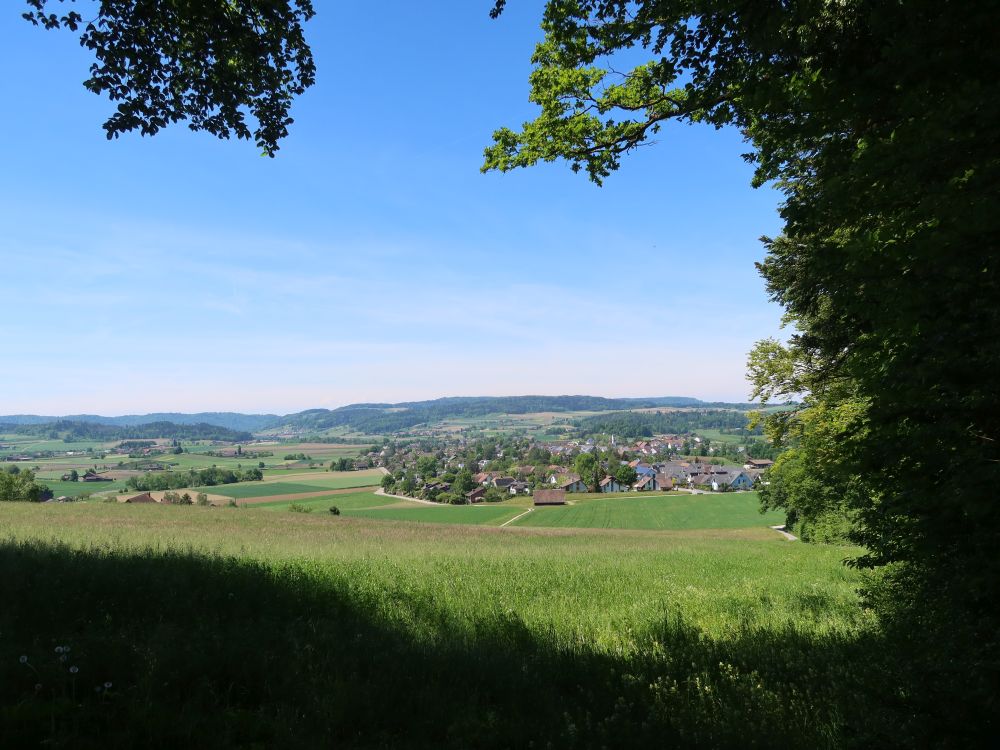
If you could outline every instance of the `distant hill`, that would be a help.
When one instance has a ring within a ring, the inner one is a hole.
[[[106,424],[65,419],[58,419],[53,421],[16,424],[4,421],[5,417],[0,417],[0,432],[45,437],[72,441],[79,440],[92,440],[105,441],[139,439],[168,438],[180,440],[215,440],[233,442],[246,442],[252,439],[250,431],[242,431],[205,423],[183,424],[161,421],[130,425]]]
[[[389,433],[450,418],[473,417],[495,414],[522,414],[540,412],[611,411],[663,407],[704,407],[747,406],[709,403],[689,397],[608,398],[578,395],[545,396],[529,395],[506,397],[449,397],[432,400],[395,403],[358,403],[334,409],[312,409],[282,416],[271,414],[247,414],[230,412],[174,413],[158,413],[111,417],[84,414],[59,416],[19,415],[0,416],[0,425],[47,425],[59,422],[136,428],[154,423],[162,428],[165,423],[181,426],[199,426],[210,425],[242,433],[282,428],[305,431],[345,427],[355,431],[370,434]]]
[[[321,430],[339,427],[348,427],[356,431],[371,434],[394,432],[419,425],[457,417],[474,417],[492,414],[521,414],[543,412],[603,411],[658,407],[686,407],[703,405],[700,400],[688,397],[660,397],[612,399],[590,396],[544,396],[531,395],[510,397],[452,397],[417,402],[353,404],[333,410],[314,409],[288,415],[282,419],[282,426],[294,429]]]
[[[0,424],[29,425],[47,424],[60,421],[119,426],[133,426],[167,422],[177,425],[200,425],[207,424],[243,432],[255,432],[281,423],[282,417],[271,414],[248,414],[229,412],[204,412],[191,414],[179,413],[155,413],[140,415],[128,415],[113,417],[86,414],[55,416],[25,415],[0,416]]]

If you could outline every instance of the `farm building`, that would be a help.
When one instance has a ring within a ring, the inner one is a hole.
[[[466,499],[470,503],[482,502],[486,493],[486,488],[481,486],[465,494]]]
[[[562,489],[540,489],[535,492],[533,497],[535,506],[548,505],[561,505],[566,504],[566,491]]]

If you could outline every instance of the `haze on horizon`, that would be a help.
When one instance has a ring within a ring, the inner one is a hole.
[[[678,395],[713,401],[746,401],[745,356],[757,339],[780,335],[780,308],[770,302],[753,264],[765,255],[758,237],[777,233],[777,192],[752,188],[739,134],[705,127],[668,126],[656,147],[636,155],[600,189],[558,164],[506,175],[479,175],[482,151],[494,129],[529,118],[527,78],[539,13],[531,4],[513,4],[498,22],[489,21],[489,2],[426,7],[393,1],[377,27],[362,7],[324,7],[307,29],[319,68],[318,83],[292,107],[296,121],[275,160],[260,158],[250,142],[225,142],[175,126],[150,139],[131,136],[107,143],[100,125],[112,105],[81,87],[90,59],[70,35],[42,32],[14,17],[0,26],[0,43],[28,72],[8,77],[3,132],[9,148],[0,180],[0,248],[4,310],[0,330],[9,352],[0,371],[0,413],[120,415],[157,411],[285,413],[366,401],[393,402],[465,395],[577,394],[616,396]]]

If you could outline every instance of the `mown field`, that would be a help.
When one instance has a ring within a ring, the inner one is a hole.
[[[190,492],[212,492],[241,500],[295,494],[320,492],[326,490],[334,490],[377,486],[383,475],[377,469],[364,471],[299,473],[282,476],[276,479],[269,477],[262,481],[244,482],[232,484],[190,488]]]
[[[294,504],[298,510],[325,512],[334,504],[345,515],[376,520],[494,526],[511,522],[511,526],[526,527],[654,530],[720,529],[762,529],[771,534],[767,527],[783,524],[784,514],[775,512],[760,513],[757,493],[702,494],[643,494],[601,495],[573,494],[570,506],[532,507],[530,498],[522,497],[501,504],[453,505],[419,503],[380,496],[370,490],[346,494],[332,494],[318,497],[266,500],[267,497],[314,491],[315,485],[279,483],[252,483],[240,497],[252,501],[251,509],[287,510]],[[244,485],[227,485],[214,491],[232,495],[230,488],[244,488]]]
[[[650,494],[628,493],[623,496],[589,498],[585,496],[574,497],[574,505],[537,508],[513,523],[519,526],[585,528],[658,529],[716,529],[761,527],[784,524],[784,513],[772,512],[760,514],[757,493],[698,494]]]
[[[0,704],[0,746],[169,747],[198,745],[210,737],[213,746],[468,747],[831,747],[880,741],[882,710],[869,697],[887,687],[876,664],[880,636],[855,597],[860,575],[841,563],[854,550],[786,542],[768,528],[663,532],[504,528],[386,522],[320,513],[271,513],[253,509],[90,504],[38,505],[4,503],[0,510]],[[502,511],[504,507],[447,509],[472,513]]]

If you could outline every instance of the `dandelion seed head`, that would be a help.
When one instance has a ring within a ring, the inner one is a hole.
[[[19,662],[22,664],[26,664],[28,661],[28,656],[26,655],[21,655],[19,658]]]
[[[110,689],[112,686],[112,682],[109,681],[104,683],[104,688],[106,689]]]
[[[61,646],[57,646],[55,649],[55,653],[59,654],[63,653],[63,647]]]
[[[75,674],[79,671],[77,666],[74,665],[69,668],[69,672],[72,674]]]

